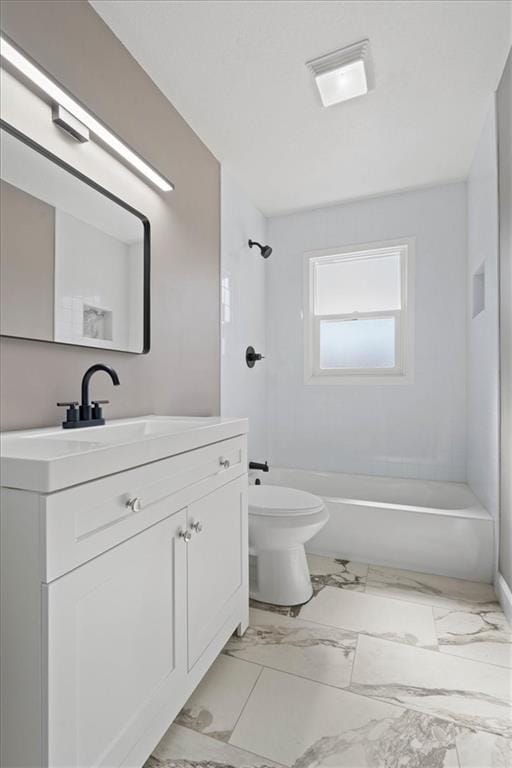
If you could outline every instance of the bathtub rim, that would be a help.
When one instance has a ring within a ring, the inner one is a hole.
[[[275,466],[271,466],[269,477],[262,478],[262,483],[270,481],[274,473],[282,471],[292,473],[303,473],[309,475],[316,475],[320,477],[345,476],[374,480],[430,483],[438,485],[459,486],[467,493],[471,494],[474,503],[469,506],[460,508],[440,507],[432,507],[364,499],[328,495],[307,489],[309,493],[320,496],[326,504],[339,504],[367,508],[375,508],[385,510],[394,510],[419,514],[446,516],[494,522],[494,518],[490,513],[481,503],[470,487],[466,482],[456,481],[428,480],[420,478],[406,478],[391,476],[355,473],[328,472],[320,470]],[[288,485],[284,487],[294,487]]]

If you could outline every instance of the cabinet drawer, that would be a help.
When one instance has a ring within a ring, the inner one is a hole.
[[[246,437],[234,438],[136,468],[72,488],[42,497],[43,564],[42,581],[49,582],[198,499],[245,473],[247,469]]]

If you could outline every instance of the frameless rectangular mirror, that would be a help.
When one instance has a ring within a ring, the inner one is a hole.
[[[149,222],[143,215],[10,126],[3,124],[0,133],[1,150],[0,195],[1,232],[0,249],[0,333],[6,336],[139,353],[149,352],[149,276],[150,254]]]

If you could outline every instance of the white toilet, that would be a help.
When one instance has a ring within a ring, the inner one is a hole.
[[[305,603],[311,598],[313,591],[303,544],[313,537],[328,522],[329,514],[321,498],[300,490],[272,485],[250,485],[249,490],[250,595],[252,599],[267,603],[290,606]]]

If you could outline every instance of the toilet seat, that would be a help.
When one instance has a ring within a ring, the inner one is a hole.
[[[249,513],[256,516],[281,517],[292,517],[310,515],[324,510],[324,504],[321,498],[304,491],[280,486],[266,485],[249,486]]]

